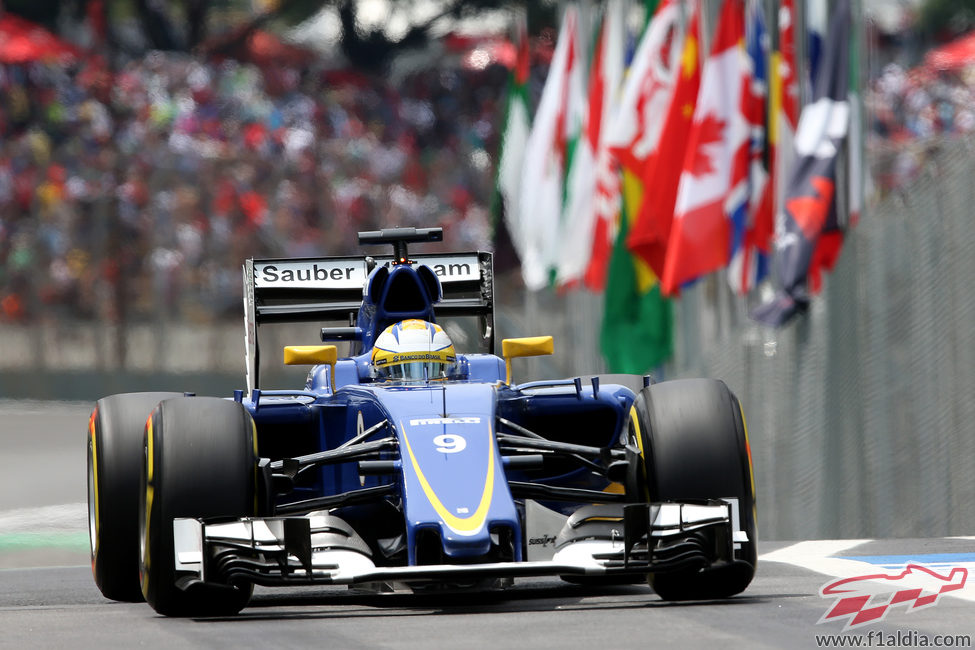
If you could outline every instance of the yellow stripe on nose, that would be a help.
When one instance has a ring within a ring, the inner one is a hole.
[[[479,505],[473,514],[465,518],[458,517],[449,511],[440,500],[424,474],[412,450],[405,428],[401,422],[400,427],[410,460],[421,486],[430,503],[445,524],[456,533],[462,535],[472,535],[479,531],[485,523],[494,489],[494,451],[489,444],[488,451],[488,460],[486,478]],[[493,440],[493,433],[489,425],[488,430],[488,440]]]

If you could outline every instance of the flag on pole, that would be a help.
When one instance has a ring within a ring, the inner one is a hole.
[[[794,143],[799,114],[799,87],[797,73],[794,32],[795,24],[795,12],[793,0],[781,0],[778,16],[779,46],[773,56],[770,68],[769,130],[775,222],[775,230],[780,231],[785,220],[784,205],[788,176],[794,166],[795,156]]]
[[[618,163],[617,178],[624,170],[628,175],[628,190],[622,193],[626,211],[632,221],[638,213],[643,199],[642,179],[650,175],[646,167],[652,163],[658,144],[665,116],[673,96],[683,39],[680,26],[680,10],[676,0],[664,0],[657,7],[647,25],[631,60],[623,85],[615,118],[606,127],[607,148]],[[593,261],[587,271],[586,280],[589,287],[596,288],[605,285],[608,266],[600,259],[608,261],[610,249],[617,240],[619,216],[608,222],[599,222],[594,240]],[[617,214],[621,208],[618,204],[612,207]],[[607,226],[604,234],[600,227],[603,223]]]
[[[557,282],[563,286],[573,286],[588,278],[590,288],[602,289],[602,283],[592,281],[600,271],[594,268],[590,278],[590,265],[606,267],[608,253],[608,241],[604,247],[597,244],[606,240],[610,224],[615,218],[619,203],[620,189],[616,166],[607,146],[607,126],[614,118],[618,104],[616,100],[623,74],[623,0],[608,0],[590,68],[588,95],[580,137],[573,152],[566,184],[565,210],[563,215],[561,245],[557,262]]]
[[[642,169],[643,196],[640,208],[627,240],[628,247],[646,261],[657,276],[662,277],[665,257],[677,195],[682,166],[674,161],[682,161],[687,147],[701,76],[699,60],[700,28],[699,8],[695,1],[687,33],[684,40],[674,89],[656,148],[649,162]]]
[[[600,336],[600,347],[610,373],[644,374],[669,359],[673,352],[673,318],[671,301],[661,295],[659,282],[645,262],[627,249],[626,241],[631,221],[625,206],[632,203],[624,199],[618,235],[610,260],[604,306],[604,314]],[[629,171],[623,170],[623,193],[639,192],[640,180]]]
[[[848,193],[846,206],[848,219],[844,220],[839,219],[837,198],[834,191],[834,197],[828,216],[814,250],[808,273],[808,286],[811,294],[815,295],[821,291],[823,272],[832,270],[839,256],[847,227],[855,222],[858,217],[860,208],[858,199],[852,192],[854,181],[859,188],[861,182],[859,167],[853,168],[854,162],[858,165],[859,161],[854,159],[850,146],[852,137],[860,138],[858,132],[859,120],[857,116],[857,125],[853,126],[853,117],[858,115],[858,104],[855,97],[855,87],[850,85],[854,79],[851,73],[854,69],[848,40],[844,49],[845,53],[847,86],[846,103],[849,113],[847,123],[846,142],[848,155],[846,162]],[[850,20],[850,11],[849,0],[846,0],[846,16]],[[847,39],[852,36],[849,29]]]
[[[746,30],[746,48],[747,54],[741,110],[750,129],[750,157],[747,177],[748,195],[746,204],[739,203],[732,213],[733,230],[728,275],[729,285],[736,294],[745,295],[761,281],[766,273],[774,225],[772,180],[770,172],[773,153],[768,142],[766,124],[768,88],[767,77],[767,37],[761,4],[753,0],[749,3]]]
[[[616,119],[608,125],[607,141],[610,149],[623,168],[628,170],[639,180],[645,176],[645,167],[651,160],[659,142],[665,116],[672,98],[681,50],[680,13],[677,0],[662,0],[645,30],[631,61],[621,93]]]
[[[557,260],[558,240],[564,195],[564,176],[567,165],[569,138],[580,129],[584,97],[577,39],[578,33],[578,13],[575,4],[566,7],[548,75],[526,145],[517,213],[517,233],[511,232],[521,256],[523,279],[528,290],[539,290],[548,285]]]
[[[530,69],[530,54],[527,30],[526,14],[523,10],[516,13],[514,29],[514,39],[516,50],[516,62],[509,75],[506,111],[499,150],[493,210],[495,250],[496,254],[495,265],[497,270],[499,263],[497,253],[501,248],[514,247],[519,260],[524,254],[518,248],[523,242],[517,235],[521,228],[518,219],[518,202],[520,194],[526,143],[530,132],[531,112],[528,84]],[[513,259],[505,263],[517,264]]]
[[[826,46],[826,39],[827,21],[829,13],[829,0],[808,0],[805,6],[808,66],[808,75],[807,82],[813,84],[819,76],[819,67],[824,58],[823,54]]]
[[[835,200],[836,164],[839,149],[848,132],[850,112],[848,98],[850,0],[839,0],[829,23],[828,42],[833,45],[824,51],[815,84],[812,103],[802,109],[795,141],[796,163],[790,175],[783,226],[776,234],[774,271],[780,289],[774,299],[756,309],[752,315],[755,320],[771,326],[781,326],[807,307],[811,293],[815,292],[820,270],[832,268],[842,244],[844,225],[838,217]]]
[[[682,43],[678,7],[674,0],[663,0],[645,29],[628,71],[617,119],[610,127],[609,140],[614,156],[620,161],[622,189],[618,224],[615,229],[615,242],[609,259],[600,346],[609,371],[638,374],[648,372],[668,359],[673,351],[672,304],[661,295],[658,278],[643,260],[627,248],[627,238],[642,200],[643,191],[644,165],[653,157],[661,131],[662,119],[668,109],[676,80]]]
[[[661,280],[663,295],[674,295],[684,283],[728,265],[733,227],[730,218],[734,207],[748,202],[747,178],[750,159],[750,127],[741,109],[747,63],[743,45],[744,35],[743,7],[740,0],[724,0],[711,52],[704,64],[698,97],[683,163]]]

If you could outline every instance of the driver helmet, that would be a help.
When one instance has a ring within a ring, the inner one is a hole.
[[[408,319],[389,326],[378,336],[374,345],[371,358],[375,374],[378,378],[402,381],[418,381],[443,379],[452,372],[456,362],[456,354],[453,344],[446,333],[439,325],[418,319]]]

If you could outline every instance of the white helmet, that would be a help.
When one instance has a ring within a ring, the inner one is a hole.
[[[397,323],[386,328],[377,338],[372,351],[372,360],[374,371],[378,377],[406,381],[417,381],[442,379],[450,373],[456,361],[456,355],[454,347],[446,332],[438,325],[419,319],[409,319]]]

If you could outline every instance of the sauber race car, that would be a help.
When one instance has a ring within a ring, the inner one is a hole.
[[[739,401],[721,380],[693,379],[654,383],[649,376],[609,375],[516,383],[519,358],[554,353],[551,336],[504,339],[495,355],[493,257],[484,252],[408,256],[407,244],[442,240],[441,229],[398,228],[358,234],[360,245],[392,245],[392,255],[249,260],[243,265],[247,387],[222,398],[173,393],[126,393],[99,399],[90,419],[88,437],[88,501],[93,575],[98,588],[110,600],[147,602],[160,614],[178,616],[228,615],[244,609],[255,586],[342,585],[379,592],[503,588],[524,577],[553,576],[581,584],[646,580],[661,598],[671,600],[725,598],[745,590],[757,567],[755,497],[746,427]],[[310,338],[323,344],[285,346],[283,363],[310,367],[302,390],[269,390],[261,385],[259,331],[270,323],[308,323]],[[474,323],[477,351],[457,351],[442,324],[458,316]]]

